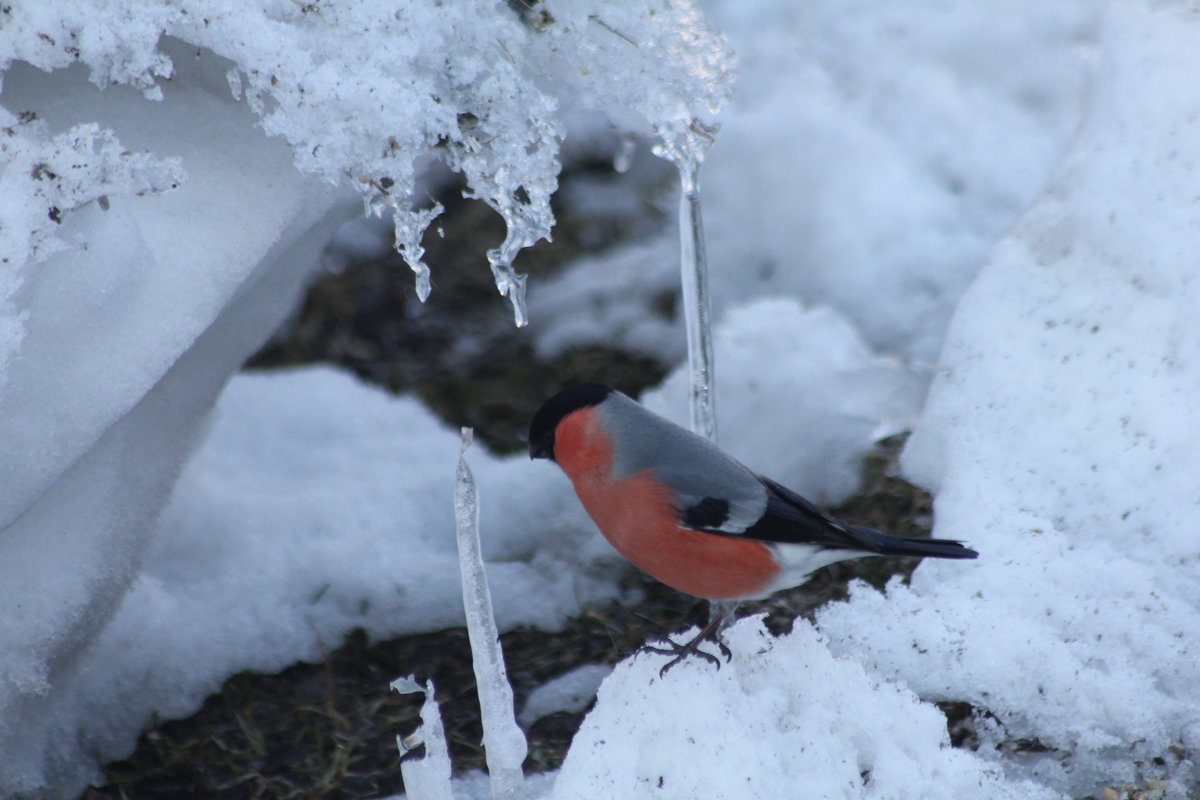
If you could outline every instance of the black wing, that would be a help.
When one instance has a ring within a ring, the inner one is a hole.
[[[717,534],[748,537],[765,541],[827,545],[831,547],[851,547],[858,549],[850,529],[838,522],[801,496],[766,478],[755,476],[761,485],[766,501],[763,512],[756,522],[746,528],[732,529],[726,524],[729,520],[731,505],[727,499],[707,496],[689,505],[678,508],[683,525],[689,529]]]
[[[857,540],[850,529],[827,514],[805,498],[769,479],[758,476],[767,491],[767,506],[762,518],[744,532],[744,536],[765,541],[796,544],[808,544],[837,549],[867,549],[862,542]]]
[[[681,510],[682,521],[684,526],[694,530],[724,533],[730,533],[722,528],[729,518],[731,505],[729,500],[711,497],[705,497],[697,503]]]
[[[925,556],[951,558],[975,558],[979,554],[956,541],[948,540],[897,537],[868,528],[843,524],[821,510],[805,498],[769,479],[759,476],[767,491],[768,500],[766,510],[761,519],[740,535],[769,542],[813,545],[825,549],[842,549],[882,555]]]

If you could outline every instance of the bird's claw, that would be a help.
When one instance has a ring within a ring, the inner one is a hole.
[[[660,669],[660,678],[664,677],[670,668],[681,662],[690,655],[696,655],[710,662],[720,669],[721,663],[717,657],[696,647],[689,647],[685,645],[677,645],[672,649],[645,645],[642,650],[653,653],[668,656],[675,656]]]
[[[647,644],[643,646],[642,650],[657,654],[674,657],[660,669],[660,680],[674,666],[692,655],[698,656],[713,664],[719,670],[722,662],[713,654],[700,649],[701,642],[708,637],[708,631],[702,631],[700,635],[683,644],[679,644],[669,639],[665,639],[670,647],[658,647]],[[732,652],[718,637],[712,637],[727,663],[732,660]]]
[[[643,644],[643,649],[661,655],[675,656],[660,669],[660,680],[674,666],[690,655],[697,655],[710,662],[720,669],[721,663],[717,657],[700,649],[700,644],[707,639],[713,640],[728,663],[732,660],[732,653],[722,640],[720,634],[722,624],[728,617],[730,610],[726,608],[718,608],[713,611],[708,622],[697,634],[684,644],[677,643],[668,637],[663,637],[668,647],[657,647]]]

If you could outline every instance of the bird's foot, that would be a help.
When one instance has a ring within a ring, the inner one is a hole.
[[[671,660],[660,669],[660,679],[674,666],[692,655],[705,659],[720,669],[721,661],[713,654],[700,649],[700,644],[709,638],[714,642],[727,662],[731,661],[732,653],[721,639],[717,631],[722,618],[714,617],[698,634],[682,645],[666,637],[667,647],[659,647],[646,644],[641,650],[661,655],[674,656]]]

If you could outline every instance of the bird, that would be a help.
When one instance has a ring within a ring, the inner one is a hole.
[[[582,505],[602,534],[624,558],[657,580],[685,594],[713,601],[709,624],[687,644],[647,650],[676,656],[660,674],[693,653],[720,664],[711,654],[698,650],[699,643],[714,634],[738,602],[762,599],[784,589],[802,585],[816,569],[838,561],[870,556],[903,556],[974,559],[979,553],[954,540],[901,537],[837,520],[794,491],[751,470],[706,439],[654,413],[619,391],[594,382],[571,385],[546,400],[531,419],[528,437],[530,458],[552,460],[567,474]],[[717,636],[716,642],[728,659],[730,653]]]

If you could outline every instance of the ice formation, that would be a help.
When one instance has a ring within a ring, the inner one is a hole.
[[[423,686],[412,676],[395,680],[392,684],[393,689],[402,693],[422,693],[426,696],[420,712],[421,724],[418,729],[407,736],[397,736],[397,745],[401,752],[401,769],[407,795],[410,800],[454,800],[451,784],[451,763],[440,711],[435,696],[435,688],[431,679]]]
[[[73,3],[53,1],[8,3],[0,11],[0,122],[4,223],[0,233],[0,479],[0,596],[14,612],[0,621],[0,792],[77,789],[126,732],[89,739],[51,733],[78,716],[94,645],[144,564],[160,512],[226,380],[288,314],[333,230],[351,214],[355,191],[371,211],[395,211],[397,241],[422,281],[418,234],[436,213],[410,197],[425,166],[437,159],[465,175],[471,195],[493,205],[509,226],[500,261],[548,233],[564,116],[586,108],[614,115],[624,128],[648,132],[653,122],[718,106],[727,90],[724,49],[687,2],[564,2],[535,19],[490,0],[446,4],[406,3],[180,2]],[[177,698],[159,696],[155,705],[192,707],[194,683]],[[144,718],[136,702],[112,718]]]
[[[480,515],[479,492],[465,455],[473,440],[473,429],[463,427],[461,446],[456,474],[455,515],[463,603],[479,700],[484,735],[483,742],[494,799],[499,800],[520,800],[524,795],[522,766],[528,751],[526,739],[515,718],[512,688],[508,680],[482,555],[479,529]]]
[[[680,175],[679,248],[681,297],[687,334],[687,360],[691,382],[690,403],[690,429],[712,441],[717,441],[717,416],[715,396],[715,369],[712,340],[712,305],[709,292],[708,265],[701,210],[699,171],[705,154],[712,141],[713,129],[704,127],[697,120],[682,120],[671,126],[659,126],[663,142],[654,148],[656,154],[672,162]]]

